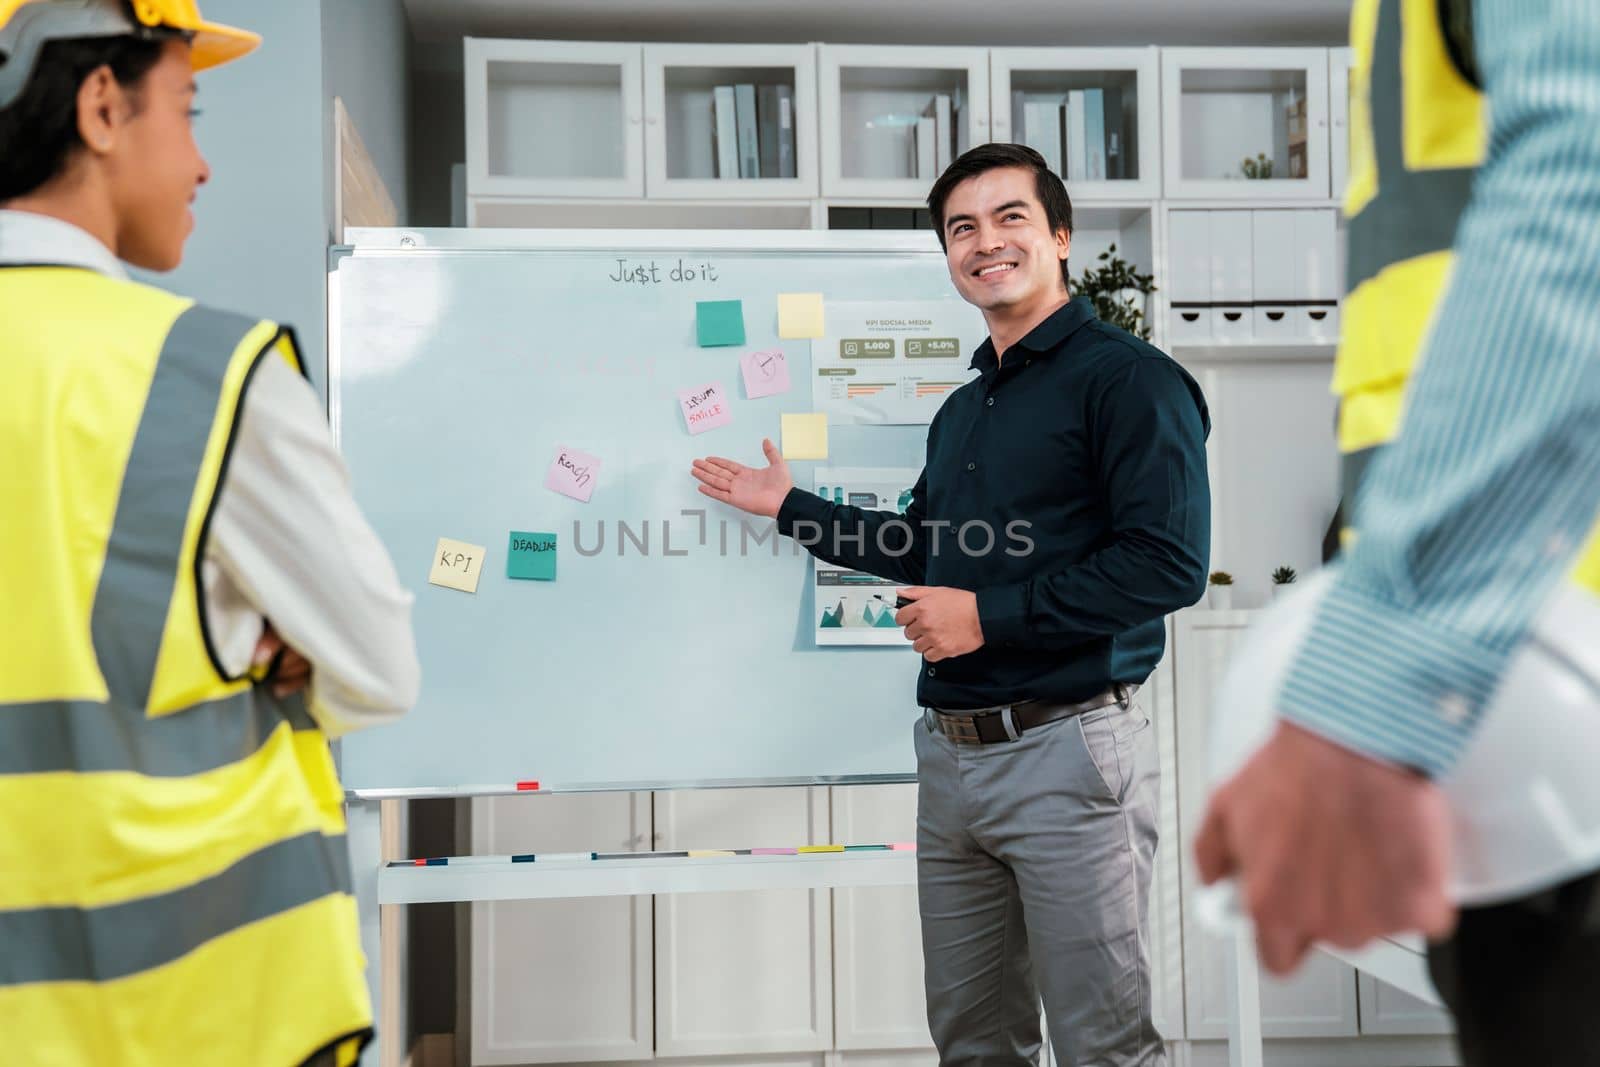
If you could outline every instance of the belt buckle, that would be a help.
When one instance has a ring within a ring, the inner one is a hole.
[[[951,741],[958,744],[982,744],[976,721],[980,716],[992,713],[984,712],[968,716],[958,716],[935,712],[942,733]]]

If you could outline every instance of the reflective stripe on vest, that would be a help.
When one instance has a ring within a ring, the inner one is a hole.
[[[14,468],[0,484],[0,511],[19,516],[29,549],[0,557],[0,584],[25,625],[50,641],[33,649],[49,670],[0,652],[0,888],[0,1035],[24,1062],[44,1064],[222,1063],[279,1067],[363,1044],[371,1027],[338,786],[328,747],[299,699],[279,701],[247,679],[227,679],[209,646],[198,574],[204,536],[248,381],[263,358],[297,360],[290,337],[274,325],[186,304],[156,290],[61,268],[0,268],[1,442]]]

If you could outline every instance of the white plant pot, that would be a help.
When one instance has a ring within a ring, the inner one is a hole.
[[[1295,583],[1273,583],[1271,586],[1271,596],[1273,600],[1292,591]]]
[[[1232,609],[1232,600],[1233,586],[1210,585],[1208,593],[1208,604],[1210,609],[1223,611]]]

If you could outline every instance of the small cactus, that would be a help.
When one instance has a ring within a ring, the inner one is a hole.
[[[1211,573],[1208,578],[1209,584],[1219,586],[1231,586],[1234,580],[1233,577],[1229,572],[1219,570]]]
[[[1286,566],[1280,566],[1272,572],[1271,579],[1274,585],[1287,585],[1295,582],[1297,578],[1297,573],[1294,568]]]

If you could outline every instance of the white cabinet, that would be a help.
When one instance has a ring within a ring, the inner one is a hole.
[[[1447,1035],[1456,1032],[1452,1020],[1445,1010],[1420,1000],[1381,982],[1368,974],[1358,974],[1360,1029],[1363,1035]]]
[[[645,1059],[652,1051],[651,897],[604,898],[515,901],[471,904],[470,965],[464,969],[470,1010],[470,1063],[480,1065]],[[472,853],[497,855],[595,850],[633,851],[648,848],[651,822],[650,794],[600,793],[593,794],[478,798],[472,801]]]
[[[656,1052],[663,1057],[697,1057],[818,1051],[831,1047],[833,1034],[831,925],[828,890],[765,890],[761,891],[669,895],[656,897]],[[794,846],[827,842],[829,827],[826,788],[760,788],[656,793],[657,849],[672,850]]]
[[[933,1048],[926,1016],[917,892],[915,886],[835,889],[833,896],[835,960],[835,1047],[842,1050]],[[916,840],[917,785],[836,786],[832,790],[832,841],[839,843],[885,843]]]
[[[806,45],[657,45],[644,45],[645,195],[663,198],[759,198],[804,199],[818,194],[815,47]]]
[[[1242,49],[1208,48],[1169,48],[1162,51],[1164,192],[1168,198],[1266,199],[1277,198],[1325,199],[1329,194],[1327,49],[1316,48]]]
[[[1109,198],[1155,198],[1160,191],[1158,61],[1155,47],[1138,48],[997,48],[989,51],[992,140],[1026,143],[1042,151],[1065,179],[1074,204]],[[1071,133],[1080,128],[1085,135],[1075,143]]]
[[[1351,49],[1346,47],[1329,49],[1329,127],[1330,193],[1333,198],[1342,201],[1345,193],[1351,156],[1351,84],[1350,79]]]
[[[1337,339],[1339,284],[1337,265],[1337,217],[1333,209],[1297,209],[1289,210],[1259,210],[1252,213],[1252,267],[1256,341],[1328,344]]]
[[[1178,774],[1171,620],[1167,624],[1167,653],[1137,696],[1156,732],[1161,773],[1161,788],[1158,816],[1159,843],[1150,898],[1150,941],[1148,947],[1152,971],[1152,1012],[1154,1025],[1165,1040],[1172,1041],[1186,1037],[1182,932],[1182,901],[1180,892],[1182,839],[1178,802]]]
[[[636,44],[502,40],[466,38],[464,55],[468,197],[536,197],[543,196],[638,197],[644,194],[641,47]]]
[[[972,145],[990,142],[989,54],[984,48],[892,47],[859,45],[820,45],[818,51],[819,108],[823,197],[870,197],[880,200],[925,201],[932,185],[949,161]]]
[[[1253,333],[1254,268],[1251,211],[1242,210],[1174,210],[1168,218],[1169,260],[1171,264],[1169,336],[1173,344],[1250,343]]]
[[[1178,748],[1183,761],[1178,770],[1183,847],[1180,854],[1186,886],[1200,886],[1192,857],[1192,841],[1205,811],[1211,701],[1230,653],[1250,621],[1252,613],[1244,611],[1214,612],[1191,609],[1175,616],[1174,643],[1177,695]],[[1325,954],[1313,953],[1301,971],[1287,981],[1263,974],[1261,984],[1262,1025],[1265,1037],[1354,1037],[1358,1031],[1355,971]],[[1226,962],[1232,943],[1206,932],[1194,910],[1192,891],[1185,901],[1183,944],[1188,1038],[1226,1038],[1228,1028],[1228,988]]]

